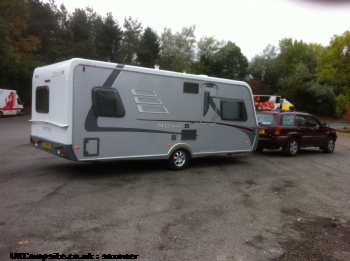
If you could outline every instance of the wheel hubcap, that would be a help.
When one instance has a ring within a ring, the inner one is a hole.
[[[184,165],[186,160],[186,156],[184,152],[180,151],[179,151],[175,153],[174,158],[174,162],[176,166],[180,167]]]
[[[328,145],[328,150],[331,151],[334,149],[334,141],[333,140],[329,140]]]
[[[290,145],[290,152],[293,154],[297,153],[298,147],[297,142],[293,141]]]

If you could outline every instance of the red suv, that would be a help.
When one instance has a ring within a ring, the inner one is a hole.
[[[264,149],[278,149],[282,147],[282,152],[289,156],[295,156],[301,147],[318,147],[326,153],[332,153],[334,150],[337,137],[335,129],[331,128],[325,123],[320,123],[320,121],[313,116],[307,113],[299,112],[262,111],[257,113],[257,119],[259,126],[259,142],[256,151],[260,152]]]

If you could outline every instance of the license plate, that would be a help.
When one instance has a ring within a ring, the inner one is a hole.
[[[43,147],[48,148],[46,149],[51,149],[52,148],[51,144],[47,142],[43,142]]]
[[[259,134],[265,134],[265,129],[259,129]]]

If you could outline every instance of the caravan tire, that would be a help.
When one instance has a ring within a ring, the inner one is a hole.
[[[189,158],[189,153],[184,149],[179,149],[172,153],[169,159],[169,165],[172,170],[181,170],[185,168],[188,164],[190,157]]]

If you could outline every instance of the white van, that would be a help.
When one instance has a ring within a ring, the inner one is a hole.
[[[16,90],[14,90],[0,89],[0,117],[7,115],[23,115],[23,104],[19,98],[17,94]]]

